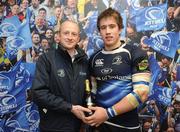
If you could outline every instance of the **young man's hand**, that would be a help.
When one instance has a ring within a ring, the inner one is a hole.
[[[99,125],[105,122],[108,118],[107,112],[106,109],[105,109],[101,107],[89,107],[89,109],[93,111],[93,114],[91,116],[85,117],[85,123],[89,124],[89,125],[98,127]]]

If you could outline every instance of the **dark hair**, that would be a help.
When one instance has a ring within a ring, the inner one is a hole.
[[[38,12],[43,11],[47,12],[45,8],[43,8],[43,7],[39,9]]]
[[[163,59],[167,59],[168,61],[172,61],[172,58],[169,57],[164,55],[161,55],[160,59],[161,57],[161,61]]]
[[[123,26],[122,18],[119,12],[111,8],[109,8],[105,10],[98,16],[97,23],[97,27],[100,32],[100,21],[105,18],[112,17],[115,19],[120,30],[121,28],[122,30]]]

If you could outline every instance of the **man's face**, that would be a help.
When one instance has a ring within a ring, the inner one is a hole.
[[[164,58],[160,61],[162,62],[164,67],[168,67],[170,64],[171,63],[168,59]]]
[[[23,9],[27,9],[27,8],[29,4],[28,0],[23,0],[21,4],[21,6]]]
[[[60,41],[64,48],[68,50],[73,50],[78,42],[79,42],[80,37],[79,36],[79,28],[77,24],[72,22],[67,21],[65,22],[61,25],[60,34]]]
[[[67,3],[68,8],[75,8],[77,3],[76,4],[76,0],[68,0]]]
[[[104,42],[105,46],[105,48],[108,47],[116,47],[116,45],[120,43],[120,38],[119,34],[121,33],[121,29],[119,29],[119,28],[116,21],[113,17],[107,17],[109,18],[104,18],[100,20],[100,33]]]
[[[13,6],[15,4],[15,0],[8,0],[8,4],[11,6]]]
[[[59,18],[61,14],[61,8],[56,8],[55,10],[55,14],[57,18]]]
[[[39,16],[45,18],[46,18],[46,11],[42,10],[39,11]]]
[[[38,15],[35,19],[35,22],[37,26],[43,26],[45,22],[44,18],[39,16]]]
[[[54,35],[54,40],[57,44],[58,43],[60,42],[60,38],[58,33]]]
[[[34,34],[32,37],[32,41],[35,45],[38,44],[39,44],[40,40],[40,36],[38,34]]]
[[[127,37],[131,39],[131,40],[136,37],[136,34],[134,30],[132,29],[134,28],[128,27],[127,28]]]
[[[179,102],[175,104],[174,103],[174,107],[178,113],[179,111],[180,113],[180,102]]]
[[[2,13],[3,15],[4,9],[4,5],[0,5],[0,13]]]
[[[42,39],[41,44],[41,46],[44,48],[42,49],[46,49],[45,50],[49,48],[49,44],[47,39]]]
[[[32,5],[35,9],[36,8],[39,6],[39,0],[32,0]]]
[[[17,15],[19,12],[19,6],[18,5],[14,5],[12,8],[12,13],[13,15]]]
[[[53,31],[51,30],[47,30],[45,36],[48,38],[52,38],[53,36]]]

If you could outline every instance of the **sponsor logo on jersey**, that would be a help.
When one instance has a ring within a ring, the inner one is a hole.
[[[110,68],[105,68],[101,70],[101,73],[106,74],[110,74],[113,70]]]

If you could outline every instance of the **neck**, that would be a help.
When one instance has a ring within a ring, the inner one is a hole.
[[[68,54],[72,57],[71,58],[75,55],[76,51],[76,49],[71,49],[73,50],[67,50]]]
[[[110,46],[105,46],[105,50],[107,51],[111,51],[114,50],[118,48],[122,45],[120,40],[119,39],[118,43],[114,44],[116,45]]]

